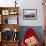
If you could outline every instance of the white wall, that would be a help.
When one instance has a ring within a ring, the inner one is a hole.
[[[43,26],[43,11],[42,0],[20,0],[22,1],[19,0],[18,3],[20,2],[19,6],[20,5],[21,6],[20,10],[21,8],[20,15],[20,19],[19,17],[20,21],[20,25],[25,26]],[[21,9],[37,9],[37,20],[23,20],[23,11],[22,13],[23,10]]]
[[[22,26],[43,26],[43,11],[42,0],[17,0],[17,2],[18,4],[16,5],[20,7],[19,12],[19,16],[20,14],[19,19],[19,24]],[[37,9],[37,20],[23,20],[23,9]],[[16,0],[0,0],[0,6],[4,7],[5,6],[15,6],[15,5],[14,1]]]

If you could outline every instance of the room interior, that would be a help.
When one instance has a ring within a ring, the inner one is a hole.
[[[42,1],[44,0],[8,0],[10,1],[6,0],[0,0],[0,46],[24,46],[22,45],[21,45],[23,37],[24,37],[25,33],[26,32],[28,28],[32,28],[34,32],[35,32],[37,36],[36,37],[38,40],[40,44],[41,42],[41,46],[46,46],[46,15],[45,17],[46,13],[46,0]],[[28,46],[30,46],[29,44]],[[38,46],[37,44],[36,46]],[[32,46],[33,46],[33,45],[32,44]],[[34,46],[35,46],[35,45],[34,44]],[[39,46],[40,46],[40,45],[39,44]]]

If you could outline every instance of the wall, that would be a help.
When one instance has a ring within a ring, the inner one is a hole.
[[[19,24],[22,26],[43,26],[43,11],[42,0],[17,0],[17,2],[18,4],[16,5],[20,7],[19,12],[19,16],[20,14],[19,19]],[[23,9],[37,9],[37,20],[23,20]],[[15,5],[14,1],[16,0],[8,0],[10,1],[6,0],[0,0],[0,6],[4,7],[5,5],[5,7],[8,6],[15,6]]]
[[[18,4],[22,7],[20,7],[21,11],[20,10],[21,14],[20,12],[20,19],[19,17],[20,23],[20,25],[25,26],[43,26],[43,9],[41,8],[43,8],[42,4],[42,0],[23,0],[25,1],[21,0],[22,1],[18,0]],[[23,9],[37,9],[37,20],[23,20]],[[20,5],[19,3],[20,1]]]

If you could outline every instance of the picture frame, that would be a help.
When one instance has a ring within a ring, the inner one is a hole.
[[[9,10],[2,10],[2,15],[9,15]]]
[[[36,20],[37,18],[37,9],[23,9],[23,19],[26,20]]]
[[[9,13],[11,15],[16,15],[18,12],[14,10],[10,10]]]

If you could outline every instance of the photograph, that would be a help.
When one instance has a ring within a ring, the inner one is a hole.
[[[37,18],[37,9],[23,9],[23,19],[28,20],[36,20]]]

